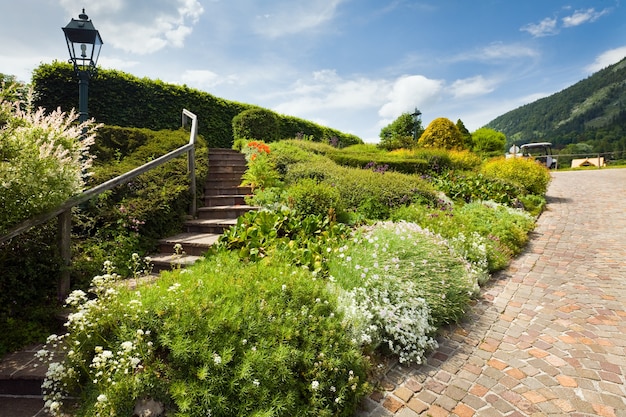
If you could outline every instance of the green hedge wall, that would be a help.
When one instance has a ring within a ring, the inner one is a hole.
[[[147,128],[153,130],[178,129],[181,122],[181,109],[186,108],[199,116],[199,133],[207,139],[209,147],[231,148],[233,141],[232,119],[242,111],[259,107],[251,105],[225,100],[192,88],[134,76],[117,70],[104,70],[100,69],[97,76],[90,81],[89,92],[89,116],[104,124],[128,127]],[[55,62],[51,64],[41,64],[33,73],[32,81],[35,91],[35,105],[50,109],[60,108],[66,112],[78,105],[78,82],[71,65],[67,63]],[[293,117],[279,115],[280,139],[294,137],[299,133],[311,136],[317,141],[332,141],[335,137],[339,145],[344,146],[363,142],[358,137]]]

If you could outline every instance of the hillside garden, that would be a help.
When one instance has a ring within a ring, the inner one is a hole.
[[[149,269],[144,258],[156,238],[180,226],[189,199],[183,160],[176,161],[75,210],[75,288],[66,302],[71,311],[63,330],[49,337],[40,357],[50,365],[44,388],[49,411],[56,416],[69,409],[76,416],[128,415],[144,410],[182,416],[353,416],[361,398],[376,388],[374,376],[382,357],[393,357],[404,363],[419,363],[436,344],[435,337],[440,326],[460,320],[484,283],[522,250],[545,203],[544,196],[550,178],[548,170],[529,160],[484,159],[455,143],[454,149],[420,146],[390,150],[362,143],[340,148],[308,137],[270,142],[241,138],[233,144],[248,156],[248,169],[243,181],[255,190],[248,203],[258,206],[223,235],[204,260],[191,267],[162,273],[153,283],[130,288],[123,279],[142,276]],[[86,185],[99,183],[167,151],[185,138],[185,132],[103,126],[97,131],[91,152],[96,158]],[[2,286],[22,285],[23,292],[1,304],[16,327],[18,306],[24,299],[50,306],[54,304],[46,292],[55,264],[41,258],[43,247],[55,259],[49,243],[54,230],[54,224],[1,247],[3,266],[14,262],[12,282],[3,277]],[[207,147],[202,141],[197,152],[198,166],[206,166]],[[2,168],[12,170],[15,162],[2,147]],[[17,136],[3,121],[2,139]],[[80,400],[65,404],[68,394]],[[6,109],[7,119],[17,113]],[[28,143],[35,136],[22,135]]]

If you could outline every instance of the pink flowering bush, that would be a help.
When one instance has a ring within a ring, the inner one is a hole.
[[[93,143],[96,129],[100,126],[91,121],[76,124],[77,114],[73,111],[66,113],[58,109],[50,113],[41,108],[37,110],[31,109],[27,103],[2,101],[0,107],[0,205],[4,208],[0,214],[0,232],[21,221],[56,207],[68,198],[81,192],[84,186],[84,181],[92,164],[89,148]]]

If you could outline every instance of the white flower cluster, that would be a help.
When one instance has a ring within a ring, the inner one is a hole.
[[[75,312],[69,315],[65,325],[69,332],[61,336],[52,335],[48,338],[45,349],[40,350],[37,355],[42,362],[48,363],[48,370],[42,386],[46,408],[52,416],[62,416],[63,398],[67,398],[86,376],[92,384],[97,384],[100,391],[95,407],[96,415],[108,415],[109,402],[106,389],[116,384],[116,378],[131,374],[138,374],[145,359],[152,354],[152,344],[149,330],[138,329],[130,339],[119,343],[117,349],[107,349],[102,346],[88,347],[89,343],[81,343],[81,338],[90,339],[100,331],[99,320],[111,316],[110,305],[120,305],[116,297],[118,293],[114,286],[119,276],[113,272],[113,267],[108,261],[104,266],[105,273],[93,278],[90,292],[97,296],[91,300],[84,291],[78,290],[72,292],[66,300],[66,305],[75,308]],[[136,316],[142,307],[141,299],[132,299],[123,306],[124,310]],[[63,352],[64,362],[55,361],[56,352]]]
[[[386,222],[367,228],[361,239],[355,238],[356,246],[369,245],[375,250],[371,254],[370,266],[365,266],[352,262],[347,246],[340,248],[338,256],[347,268],[352,268],[354,275],[360,278],[359,285],[348,291],[338,291],[339,307],[343,310],[345,320],[352,334],[353,340],[357,345],[375,347],[383,343],[393,352],[398,354],[400,362],[411,362],[420,363],[427,351],[437,347],[436,341],[430,335],[436,330],[430,324],[430,310],[425,300],[418,293],[412,282],[406,280],[400,275],[407,262],[402,259],[402,255],[390,256],[393,252],[389,246],[389,242],[379,243],[379,237],[373,234],[376,230],[385,229],[389,230],[403,242],[410,242],[412,233],[433,235],[425,231],[416,224],[403,222],[399,223]]]
[[[454,254],[466,260],[469,264],[471,274],[470,275],[474,280],[472,285],[476,294],[479,290],[479,284],[483,284],[487,282],[489,278],[486,238],[474,231],[468,236],[464,233],[459,233],[455,238],[449,239],[448,243]]]

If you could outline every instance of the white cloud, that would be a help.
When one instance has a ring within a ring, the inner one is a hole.
[[[616,63],[625,57],[626,57],[626,45],[621,47],[617,48],[606,51],[598,56],[594,62],[584,69],[590,73],[594,73],[608,66]]]
[[[481,50],[481,56],[487,60],[500,59],[506,59],[524,57],[534,57],[538,55],[537,51],[529,47],[519,44],[513,44],[493,43]]]
[[[238,78],[234,75],[223,77],[212,71],[208,70],[187,70],[180,76],[183,83],[198,89],[206,89],[214,87],[221,84],[232,84],[237,82]]]
[[[284,0],[273,3],[273,10],[264,10],[256,15],[255,19],[252,23],[255,31],[264,36],[271,38],[278,38],[284,36],[291,35],[315,29],[330,21],[335,17],[338,6],[346,0]]]
[[[601,11],[596,11],[592,8],[585,10],[577,10],[573,15],[562,18],[563,23],[563,27],[572,27],[580,25],[589,22],[593,22],[597,20],[601,17],[609,12],[609,10],[605,9]]]
[[[280,103],[274,106],[274,110],[286,114],[302,116],[319,112],[323,112],[334,109],[340,109],[350,111],[367,108],[374,108],[379,105],[384,98],[384,94],[388,89],[388,83],[383,80],[379,80],[356,77],[352,79],[344,79],[337,75],[336,70],[324,70],[314,72],[309,79],[299,79],[285,91],[280,94],[283,98]]]
[[[105,44],[109,44],[124,51],[141,55],[153,53],[166,47],[183,47],[185,39],[192,32],[192,28],[204,11],[198,0],[109,0],[105,2],[93,2],[86,11],[101,35]],[[76,19],[82,8],[83,0],[59,0],[62,7]]]
[[[464,98],[483,95],[494,91],[496,83],[496,80],[488,80],[480,75],[474,77],[457,80],[450,86],[450,91],[454,98]]]
[[[561,18],[562,26],[564,28],[568,28],[578,26],[587,23],[594,22],[606,14],[610,13],[610,9],[605,9],[601,11],[596,11],[593,7],[585,10],[577,10],[571,15]],[[541,37],[558,34],[560,30],[557,18],[546,18],[537,24],[529,24],[524,26],[519,30],[528,32],[534,37]]]
[[[379,116],[385,119],[395,119],[404,112],[411,111],[415,108],[427,107],[438,100],[443,88],[444,82],[441,80],[433,80],[420,75],[413,75],[399,77],[393,84],[389,93],[387,94],[386,101],[380,108],[378,112]]]
[[[529,32],[533,37],[542,37],[558,33],[557,22],[557,18],[544,18],[540,23],[536,24],[529,24],[524,26],[519,30]]]

